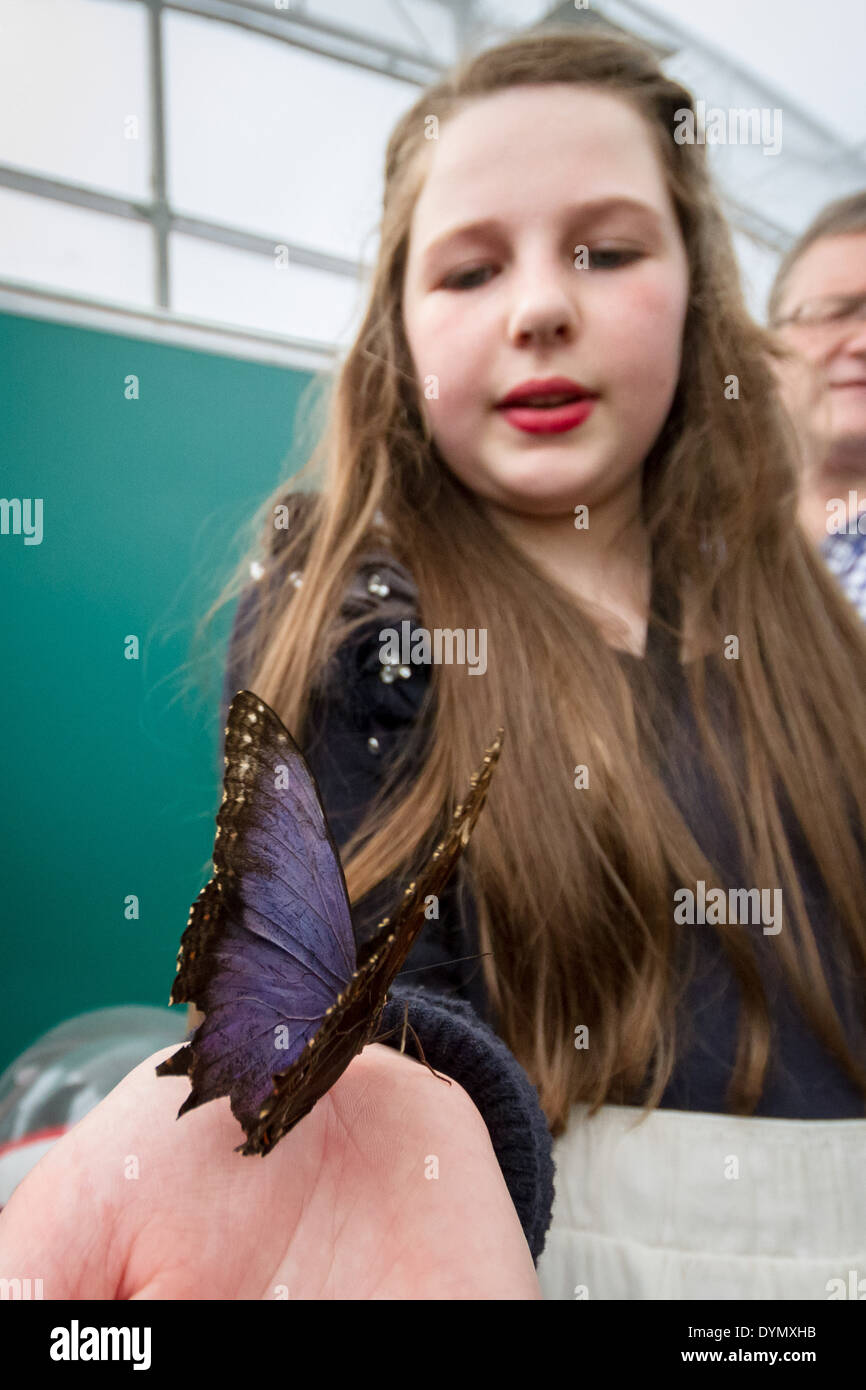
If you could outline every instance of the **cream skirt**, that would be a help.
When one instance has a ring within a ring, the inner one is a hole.
[[[645,1113],[635,1106],[605,1105],[590,1119],[585,1106],[575,1106],[566,1132],[554,1142],[555,1194],[552,1221],[537,1270],[544,1299],[681,1300],[866,1299],[866,1118],[811,1121],[654,1109],[637,1128],[628,1128]]]

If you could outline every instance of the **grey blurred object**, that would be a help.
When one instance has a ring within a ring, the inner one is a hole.
[[[186,1011],[149,1006],[118,1006],[91,1011],[71,1018],[45,1032],[0,1074],[0,1206],[6,1203],[17,1184],[61,1134],[75,1125],[142,1061],[160,1049],[182,1041],[187,1036]]]

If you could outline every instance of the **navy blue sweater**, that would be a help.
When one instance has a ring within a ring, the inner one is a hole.
[[[539,1258],[550,1221],[553,1196],[552,1142],[535,1086],[496,1032],[479,960],[458,961],[479,954],[476,912],[463,861],[440,901],[440,918],[426,924],[391,992],[382,1029],[395,1029],[387,1044],[399,1047],[405,1002],[429,1063],[462,1084],[482,1114],[535,1261]],[[416,593],[410,575],[383,549],[365,555],[345,601],[347,614],[370,613],[370,619],[334,656],[326,683],[312,701],[301,746],[315,776],[337,845],[344,845],[376,793],[390,760],[419,717],[429,718],[429,702],[421,708],[430,678],[429,667],[413,664],[409,677],[382,681],[379,632],[383,624],[381,585],[387,584],[389,605],[401,600],[414,627]],[[697,947],[693,975],[677,1010],[680,1051],[660,1106],[682,1110],[725,1112],[725,1090],[734,1070],[740,991],[714,928],[697,925],[689,935]],[[811,1030],[775,966],[772,938],[758,933],[755,939],[771,1009],[774,1047],[757,1115],[805,1119],[862,1117],[866,1111],[863,1097]],[[666,703],[660,728],[664,753],[662,776],[702,849],[719,868],[726,888],[751,885],[740,864],[735,833],[715,779],[703,759],[683,674],[675,655],[666,654]],[[866,1028],[840,983],[843,945],[825,888],[798,826],[788,817],[788,835],[834,999],[856,1053],[866,1060]],[[232,696],[248,682],[235,643],[254,621],[261,587],[269,574],[243,592],[237,611],[225,676],[221,728]],[[359,942],[395,903],[402,885],[387,882],[352,908]],[[640,682],[642,660],[623,653],[621,658],[628,676]],[[664,639],[652,624],[646,656],[658,659]],[[859,977],[851,994],[863,998],[866,981]],[[726,706],[718,705],[718,728],[725,724]],[[418,1055],[410,1032],[405,1050]]]

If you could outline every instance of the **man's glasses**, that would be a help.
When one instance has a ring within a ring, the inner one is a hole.
[[[794,312],[783,318],[775,320],[774,327],[778,327],[788,324],[798,324],[811,327],[835,326],[860,321],[866,321],[866,292],[854,295],[840,296],[828,296],[804,301]]]

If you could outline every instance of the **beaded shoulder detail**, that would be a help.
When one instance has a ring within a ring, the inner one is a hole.
[[[415,720],[429,682],[428,668],[393,658],[381,633],[389,630],[402,634],[402,624],[409,623],[409,634],[419,625],[417,588],[409,570],[398,560],[389,547],[387,526],[379,512],[369,546],[361,554],[340,606],[344,616],[353,619],[368,617],[333,655],[324,680],[329,700],[342,708],[366,743],[367,752],[375,758],[387,750],[391,732]],[[273,559],[278,562],[287,535],[316,500],[316,494],[289,493],[282,499],[288,508],[289,532],[278,530]],[[288,577],[297,589],[305,582],[302,566]],[[262,567],[252,578],[260,578],[265,572]]]

